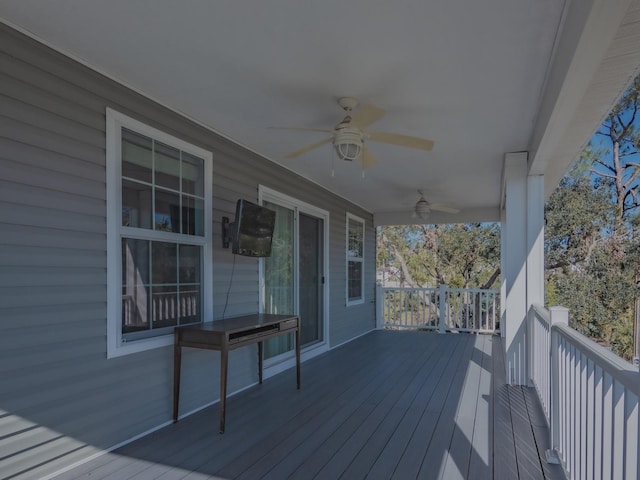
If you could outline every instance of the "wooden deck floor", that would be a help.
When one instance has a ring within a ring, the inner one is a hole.
[[[289,370],[229,399],[227,405],[226,434],[219,435],[217,405],[59,476],[57,480],[85,478],[96,479],[313,479],[459,479],[564,478],[558,467],[550,468],[541,458],[548,442],[548,432],[535,394],[530,389],[506,386],[504,382],[504,361],[499,337],[459,334],[441,335],[423,332],[375,331],[348,344],[307,362],[302,365],[302,389],[296,392],[294,376]]]

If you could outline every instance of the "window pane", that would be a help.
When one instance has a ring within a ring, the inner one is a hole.
[[[186,283],[193,284],[200,282],[201,248],[202,247],[190,245],[179,245],[179,282],[182,284]]]
[[[295,214],[293,210],[270,202],[263,202],[266,207],[276,212],[276,219],[273,237],[271,256],[264,259],[264,288],[263,309],[264,313],[283,314],[294,314],[294,265],[293,250],[295,233],[294,232],[294,222]],[[264,344],[264,358],[270,358],[294,349],[293,335],[285,335],[267,340]]]
[[[178,314],[177,281],[177,251],[178,245],[166,242],[152,242],[152,313],[153,317],[152,324],[153,329],[170,326],[177,325]]]
[[[178,325],[177,324],[179,309],[178,309],[177,286],[176,284],[168,286],[153,286],[152,295],[153,329]]]
[[[179,317],[179,323],[182,324],[198,322],[202,321],[201,314],[201,255],[201,247],[189,245],[179,245],[179,302],[180,306]]]
[[[204,236],[204,200],[192,197],[182,196],[182,217],[181,232],[185,234],[201,236]]]
[[[172,243],[162,242],[152,242],[152,282],[154,286],[159,285],[175,285],[177,282],[177,245]]]
[[[122,184],[122,225],[125,226],[150,229],[151,225],[152,210],[151,208],[152,190],[150,186],[136,182],[129,181],[123,179]]]
[[[156,189],[155,194],[155,202],[154,229],[157,231],[180,233],[180,196],[176,193],[160,189]]]
[[[149,242],[145,240],[122,239],[122,333],[149,329],[148,317],[150,300],[149,295]]]
[[[200,305],[201,305],[201,294],[199,285],[180,285],[179,290],[179,325],[198,322],[202,322],[202,317]]]
[[[204,196],[204,160],[198,157],[193,156],[184,152],[182,154],[182,192],[202,197]]]
[[[122,131],[122,176],[134,179],[148,183],[152,183],[152,139],[123,128]]]
[[[136,239],[124,238],[122,241],[122,277],[123,285],[128,285],[149,284],[149,241]]]
[[[165,187],[177,191],[180,189],[180,150],[155,141],[155,185]]]
[[[364,229],[362,223],[353,220],[349,220],[348,245],[348,256],[352,257],[361,258],[363,257],[363,239]]]
[[[123,286],[122,315],[122,334],[147,330],[149,329],[148,317],[149,305],[149,286],[141,285],[135,286]]]
[[[362,262],[348,261],[348,294],[349,300],[356,300],[362,298]]]

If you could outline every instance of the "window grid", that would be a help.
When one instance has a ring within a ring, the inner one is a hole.
[[[347,306],[360,304],[364,302],[364,220],[347,212],[346,231],[347,238],[346,241],[346,301]]]

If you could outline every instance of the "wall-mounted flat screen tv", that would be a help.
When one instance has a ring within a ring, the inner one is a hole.
[[[257,257],[269,257],[271,253],[271,249],[276,215],[275,211],[248,201],[243,199],[239,199],[236,206],[235,224],[231,226],[233,231],[232,248],[233,253],[246,256]]]

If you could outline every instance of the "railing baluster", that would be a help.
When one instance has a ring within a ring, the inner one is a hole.
[[[593,464],[594,478],[602,478],[602,470],[603,434],[603,370],[596,364],[594,374],[594,440],[593,445],[594,459]]]
[[[639,411],[639,401],[638,396],[626,391],[626,423],[625,427],[626,433],[626,458],[625,473],[628,478],[638,478],[639,473],[638,469],[639,443],[638,438],[640,434]]]

